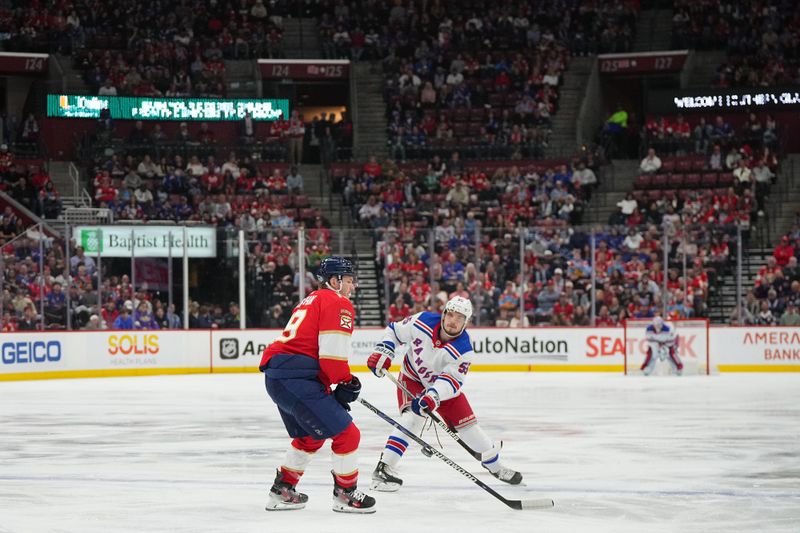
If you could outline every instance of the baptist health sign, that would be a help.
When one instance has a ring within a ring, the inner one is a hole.
[[[179,226],[152,226],[115,225],[111,226],[78,226],[73,229],[73,236],[76,243],[84,248],[85,253],[90,256],[115,257],[170,257],[170,236],[172,243],[171,257],[179,258],[183,256],[184,241],[184,229]],[[189,258],[216,258],[216,227],[186,227],[186,244]]]

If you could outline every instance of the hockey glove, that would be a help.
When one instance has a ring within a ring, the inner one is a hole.
[[[385,371],[389,369],[395,352],[380,342],[375,348],[373,352],[368,359],[367,364],[368,368],[372,371],[374,375],[380,378],[385,375]]]
[[[426,416],[439,407],[439,396],[435,389],[431,388],[426,391],[412,401],[411,408],[414,413],[420,416]]]
[[[342,382],[338,384],[333,393],[334,397],[348,412],[350,409],[349,403],[354,401],[358,398],[361,388],[360,380],[356,376],[352,376],[350,381],[346,382]]]

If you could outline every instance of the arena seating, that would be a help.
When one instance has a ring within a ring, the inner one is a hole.
[[[674,48],[711,49],[724,49],[727,53],[726,61],[717,70],[716,79],[707,81],[721,87],[762,86],[784,86],[798,83],[800,79],[798,44],[792,36],[798,30],[798,6],[794,3],[773,2],[766,7],[740,0],[729,2],[714,0],[693,1],[689,0],[677,0],[674,5],[672,44]]]
[[[558,89],[571,54],[627,51],[632,44],[637,8],[631,5],[598,6],[574,5],[570,17],[565,17],[561,6],[521,1],[503,17],[493,17],[491,1],[460,2],[452,0],[434,5],[427,5],[426,12],[410,13],[402,6],[395,7],[371,5],[364,10],[361,2],[339,2],[323,13],[319,25],[325,57],[380,60],[386,79],[384,97],[387,105],[389,154],[399,160],[429,158],[436,154],[443,156],[457,146],[466,159],[542,158],[548,142],[551,118],[558,108]]]
[[[86,82],[93,91],[103,94],[186,96],[223,96],[227,90],[224,81],[225,59],[249,59],[261,57],[283,57],[282,19],[290,13],[291,3],[286,1],[247,4],[225,1],[206,0],[188,5],[179,3],[137,2],[121,6],[111,2],[90,2],[81,0],[72,4],[65,10],[49,14],[41,4],[33,3],[4,13],[7,50],[58,52],[70,55],[78,69],[84,72]]]

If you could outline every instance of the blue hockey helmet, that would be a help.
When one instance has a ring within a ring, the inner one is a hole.
[[[342,257],[336,256],[331,256],[322,260],[318,269],[316,276],[320,283],[327,283],[330,279],[330,278],[335,276],[341,279],[342,276],[351,276],[355,277],[353,266],[351,261]]]

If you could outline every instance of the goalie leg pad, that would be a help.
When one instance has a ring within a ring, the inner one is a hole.
[[[675,368],[677,374],[682,375],[683,365],[674,348],[675,347],[669,349],[669,357],[670,361]]]

